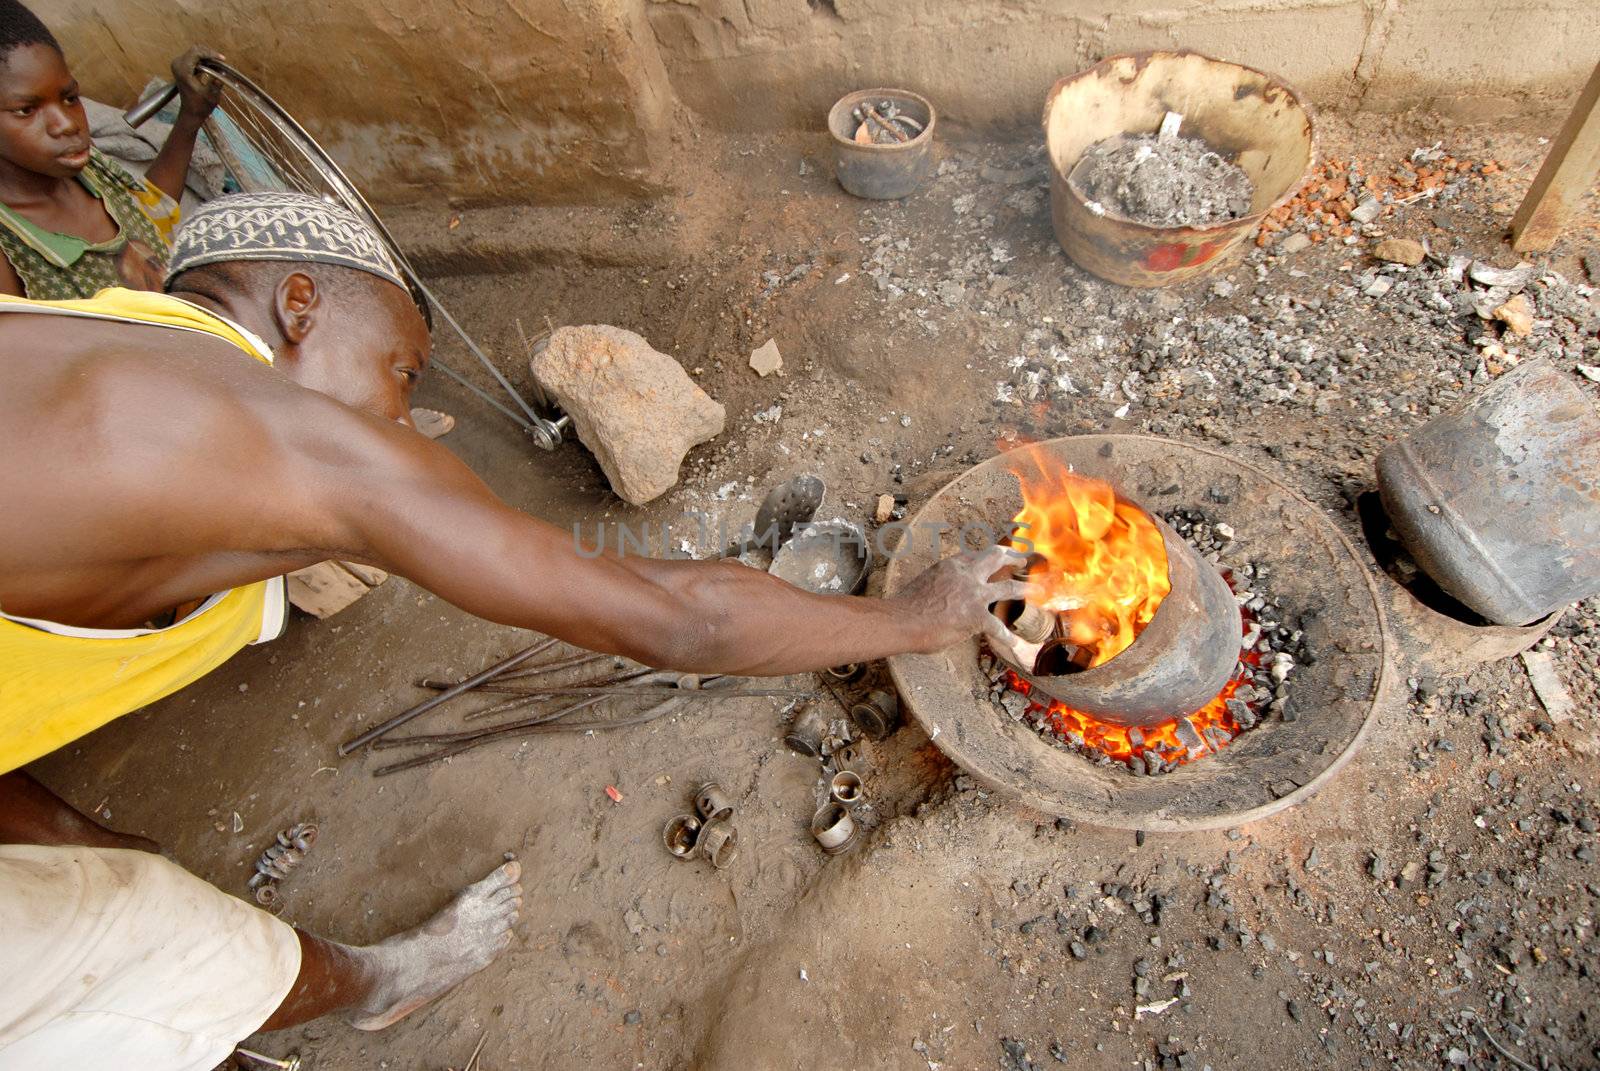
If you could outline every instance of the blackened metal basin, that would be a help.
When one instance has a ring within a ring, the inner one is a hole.
[[[1600,416],[1583,392],[1547,361],[1533,360],[1511,370],[1455,412],[1437,417],[1384,451],[1376,464],[1381,498],[1392,525],[1414,560],[1441,588],[1493,623],[1519,627],[1600,591]]]

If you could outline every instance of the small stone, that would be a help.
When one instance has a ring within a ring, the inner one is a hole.
[[[1533,309],[1526,295],[1519,293],[1491,311],[1493,318],[1505,324],[1511,333],[1520,337],[1531,333],[1533,325]]]
[[[1351,212],[1351,218],[1362,224],[1372,223],[1382,214],[1382,204],[1377,198],[1370,196],[1362,198],[1355,208]]]
[[[774,339],[769,339],[766,343],[751,353],[749,360],[749,366],[763,378],[779,370],[782,366],[783,362],[777,346]]]
[[[1374,278],[1364,287],[1362,292],[1369,297],[1381,297],[1388,293],[1394,286],[1394,279],[1386,275],[1379,275]]]
[[[626,1025],[638,1025],[642,1020],[642,1014],[638,1009],[628,1011],[624,1016],[623,1020]]]
[[[1386,881],[1390,877],[1391,869],[1385,853],[1375,850],[1370,855],[1367,869],[1371,878],[1376,881]]]
[[[1287,236],[1278,243],[1276,251],[1280,254],[1287,255],[1297,253],[1309,248],[1312,244],[1311,239],[1303,233],[1295,233]]]
[[[1416,266],[1422,263],[1426,253],[1422,245],[1415,240],[1404,238],[1388,238],[1378,243],[1372,253],[1378,260],[1410,266]]]
[[[1080,960],[1086,958],[1087,954],[1087,949],[1083,943],[1075,940],[1069,943],[1069,951],[1072,957]]]
[[[874,515],[875,520],[879,525],[886,523],[892,518],[896,503],[893,495],[885,493],[878,496]]]

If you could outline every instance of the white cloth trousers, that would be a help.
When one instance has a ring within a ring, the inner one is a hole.
[[[138,851],[0,844],[0,1071],[74,1071],[94,1067],[122,1067],[153,1071],[210,1071],[273,1013],[294,984],[300,968],[300,947],[294,929],[264,911],[226,894],[160,856]]]

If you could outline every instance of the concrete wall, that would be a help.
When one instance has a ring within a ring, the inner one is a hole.
[[[1026,130],[1036,124],[1044,95],[1054,80],[1117,50],[1183,46],[1267,69],[1298,85],[1317,107],[1395,109],[1420,106],[1469,117],[1526,113],[1558,106],[1576,92],[1600,52],[1600,4],[1592,0],[917,0],[318,0],[294,6],[272,0],[35,0],[92,96],[122,102],[193,40],[212,43],[281,99],[381,203],[427,200],[594,203],[655,192],[674,181],[670,145],[689,116],[725,130],[817,128],[828,105],[846,89],[891,83],[919,90],[936,102],[948,123]]]
[[[602,200],[650,192],[660,179],[654,160],[672,126],[672,94],[641,4],[618,0],[152,0],[29,0],[58,36],[88,95],[110,102],[131,102],[152,73],[167,73],[170,60],[195,42],[208,43],[267,90],[307,127],[377,202],[405,202],[443,194],[463,201]]]
[[[1536,110],[1575,92],[1600,55],[1600,3],[1591,0],[1263,0],[792,0],[649,0],[649,14],[677,95],[693,109],[733,128],[760,129],[777,121],[809,124],[847,88],[890,83],[917,90],[936,102],[948,120],[976,124],[1037,124],[1044,96],[1055,80],[1114,52],[1182,46],[1271,71],[1298,85],[1318,107],[1400,108],[1421,105],[1478,117]]]

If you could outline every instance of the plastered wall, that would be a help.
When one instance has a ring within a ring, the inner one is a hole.
[[[1429,109],[1474,118],[1556,109],[1571,97],[1600,55],[1600,3],[1590,0],[1100,0],[331,0],[291,5],[261,0],[39,0],[37,10],[56,30],[92,96],[129,101],[148,76],[192,41],[210,42],[269,88],[384,203],[454,200],[592,203],[651,193],[671,183],[673,135],[688,121],[750,132],[818,126],[827,106],[846,89],[892,83],[922,91],[956,124],[1022,129],[1035,122],[1052,81],[1117,50],[1184,46],[1270,70],[1298,85],[1318,108]]]

